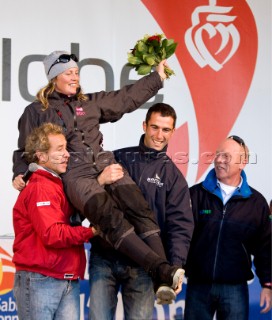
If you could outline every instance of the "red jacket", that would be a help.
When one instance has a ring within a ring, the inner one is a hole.
[[[15,238],[13,246],[14,255],[13,260],[17,271],[21,270],[40,273],[54,278],[63,279],[74,279],[83,278],[86,264],[86,260],[83,242],[88,242],[93,235],[92,229],[80,226],[75,227],[69,226],[69,219],[73,211],[65,195],[61,179],[47,171],[43,170],[38,170],[31,175],[28,185],[20,193],[13,209],[13,223],[15,234]]]

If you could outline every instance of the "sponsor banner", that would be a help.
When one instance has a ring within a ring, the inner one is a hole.
[[[0,237],[0,320],[19,320],[17,314],[16,305],[12,290],[14,280],[15,268],[12,262],[13,253],[12,252],[13,236],[8,237]],[[176,298],[175,302],[170,305],[159,305],[155,303],[153,313],[153,320],[179,320],[183,319],[185,302],[186,284],[186,278],[182,291]],[[260,296],[260,286],[256,277],[249,283],[250,305],[250,315],[249,320],[271,320],[271,312],[267,314],[260,314],[259,300]],[[85,249],[87,261],[85,272],[84,279],[80,281],[80,305],[81,309],[80,320],[88,320],[89,306],[89,286],[88,263],[90,248],[90,244],[86,244]],[[118,295],[118,302],[116,316],[116,320],[123,320],[124,316],[122,300],[120,292]]]

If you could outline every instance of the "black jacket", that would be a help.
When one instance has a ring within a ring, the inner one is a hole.
[[[116,160],[125,167],[133,179],[140,188],[151,208],[155,212],[161,231],[162,240],[166,250],[168,260],[173,264],[184,266],[186,261],[194,226],[189,193],[189,189],[186,181],[181,173],[166,154],[166,148],[159,152],[144,146],[142,135],[139,146],[125,148],[114,151]],[[91,251],[109,260],[119,260],[126,264],[135,266],[135,263],[120,253],[109,246],[106,241],[99,237],[95,237],[91,239],[92,247]]]
[[[220,190],[217,184],[217,179],[214,169],[210,171],[204,182],[191,187],[190,191],[195,222],[195,228],[189,252],[187,263],[186,274],[191,282],[208,283],[214,282],[232,284],[243,283],[253,278],[252,265],[252,261],[251,256],[254,256],[254,264],[256,268],[256,273],[262,285],[266,282],[271,282],[271,222],[268,204],[264,197],[257,191],[250,187],[247,183],[245,173],[242,171],[243,182],[240,189],[239,187],[224,206]]]
[[[161,231],[161,236],[169,261],[174,264],[184,266],[186,261],[193,230],[193,218],[190,201],[189,190],[186,180],[171,159],[166,155],[167,147],[161,151],[147,148],[144,144],[144,134],[141,138],[139,146],[125,148],[114,151],[116,160],[126,168],[132,178],[140,188],[150,207],[155,212]]]

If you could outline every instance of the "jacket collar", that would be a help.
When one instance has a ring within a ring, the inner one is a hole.
[[[147,147],[144,143],[144,140],[145,134],[143,134],[140,139],[139,146],[140,152],[145,155],[146,160],[149,159],[156,159],[161,158],[166,156],[167,148],[168,145],[166,145],[163,149],[159,151],[152,148]]]
[[[222,199],[222,197],[220,189],[217,184],[217,179],[215,169],[210,170],[210,171],[205,179],[202,184],[205,189],[214,194],[221,199]],[[236,190],[235,191],[232,196],[232,197],[237,196],[244,198],[249,198],[252,193],[249,186],[247,182],[247,178],[245,173],[243,169],[241,173],[241,174],[243,181],[241,187]]]
[[[66,95],[56,91],[52,91],[54,92],[49,96],[50,99],[55,100],[60,100],[60,99],[65,101],[69,103],[70,102],[75,101],[73,100],[77,100],[77,96],[76,94],[72,96],[70,96],[70,97]]]
[[[62,178],[54,171],[46,167],[38,165],[38,169],[49,172],[50,174],[60,179]]]

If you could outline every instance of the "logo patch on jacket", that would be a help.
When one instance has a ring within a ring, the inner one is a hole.
[[[84,116],[86,114],[82,107],[76,107],[76,115],[79,116]]]
[[[159,187],[161,187],[165,184],[163,183],[162,183],[160,178],[157,173],[154,178],[147,178],[147,182],[155,184]]]
[[[202,215],[208,215],[212,213],[212,210],[208,209],[201,209],[200,211],[199,209],[199,214]]]
[[[36,206],[37,204],[37,207],[44,206],[50,206],[51,204],[51,202],[49,201],[45,201],[41,202],[37,202]]]

